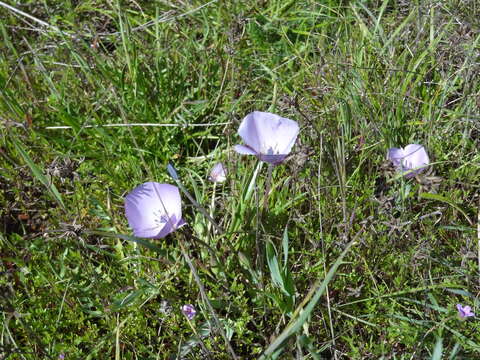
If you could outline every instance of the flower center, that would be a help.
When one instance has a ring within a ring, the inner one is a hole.
[[[155,224],[158,226],[162,226],[169,221],[169,217],[165,214],[161,213],[160,211],[156,211],[155,213],[154,211],[155,219]]]

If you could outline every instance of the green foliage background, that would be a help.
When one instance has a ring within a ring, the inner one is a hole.
[[[67,359],[107,359],[232,358],[178,246],[183,240],[231,346],[240,358],[258,358],[285,332],[311,298],[317,281],[327,286],[327,273],[349,243],[354,241],[322,296],[299,330],[273,349],[272,358],[398,359],[427,358],[471,359],[479,355],[480,343],[477,319],[458,320],[455,304],[471,305],[478,313],[480,229],[477,236],[480,197],[480,152],[479,7],[474,0],[360,1],[115,1],[51,1],[0,2],[0,255],[1,355],[13,359],[57,358],[63,353]],[[123,197],[134,187],[146,181],[173,183],[165,169],[168,162],[174,163],[183,185],[214,217],[224,230],[218,233],[184,196],[183,213],[189,226],[164,239],[151,241],[149,249],[132,240],[123,209]],[[267,211],[262,210],[268,181],[268,169],[253,158],[236,155],[231,146],[241,141],[236,133],[240,120],[253,110],[270,111],[298,121],[302,129],[291,158],[273,170]],[[385,160],[387,149],[413,143],[424,144],[433,163],[429,172],[410,181],[396,176]],[[226,183],[215,187],[207,181],[208,171],[217,160],[225,162],[230,176]],[[190,325],[180,311],[181,305],[193,303],[200,312]]]

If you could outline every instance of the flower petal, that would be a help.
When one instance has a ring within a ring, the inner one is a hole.
[[[413,177],[418,174],[425,170],[426,167],[429,163],[429,158],[426,152],[424,147],[418,144],[408,144],[404,149],[405,156],[402,163],[404,170],[411,170],[405,177]]]
[[[190,320],[191,320],[195,317],[196,313],[196,310],[194,306],[190,304],[185,304],[187,305],[183,305],[181,308],[182,313]]]
[[[263,155],[288,155],[290,152],[296,140],[299,130],[298,122],[270,113],[256,111],[252,113],[256,124],[257,134],[260,144],[260,149],[255,149]]]
[[[389,149],[387,157],[399,171],[404,172],[404,176],[407,178],[411,178],[415,176],[424,170],[429,163],[429,158],[427,153],[425,149],[422,145],[416,144],[408,144],[404,149],[398,148],[393,148]]]
[[[473,313],[471,307],[467,305],[465,306],[460,305],[462,304],[457,304],[456,306],[459,313],[460,318],[472,317],[475,316],[475,313]]]
[[[276,165],[279,164],[284,161],[284,159],[289,155],[265,155],[261,154],[258,156],[261,161],[262,161]]]
[[[419,168],[429,164],[429,158],[424,147],[418,144],[408,144],[404,149],[405,156],[404,161],[405,167],[408,163],[409,168],[412,169]]]
[[[297,122],[280,116],[275,114],[266,112],[254,111],[246,116],[242,121],[238,132],[247,145],[256,152],[263,155],[288,155],[293,147],[299,132],[299,127]]]
[[[186,224],[184,220],[182,219],[181,218],[178,222],[174,215],[170,219],[161,230],[159,233],[151,238],[155,238],[159,239],[164,237]]]
[[[133,230],[135,236],[153,238],[158,238],[162,237],[176,229],[181,219],[181,198],[177,187],[169,184],[161,184],[154,182],[147,182],[137,187],[128,194],[125,198],[125,208],[126,216],[130,226]]]
[[[392,162],[395,167],[399,167],[401,166],[401,162],[405,154],[404,153],[403,149],[399,148],[392,148],[388,150],[387,158]]]
[[[259,152],[261,145],[261,140],[259,137],[259,131],[257,128],[257,121],[255,115],[256,112],[252,112],[243,118],[243,119],[238,130],[238,133],[248,147],[249,147],[254,151]]]
[[[238,153],[246,155],[257,155],[257,152],[256,152],[251,148],[247,146],[241,145],[235,145],[234,148],[234,150]]]

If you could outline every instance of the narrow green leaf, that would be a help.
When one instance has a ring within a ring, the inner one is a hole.
[[[421,192],[420,197],[429,200],[434,200],[446,203],[453,207],[463,215],[471,226],[473,226],[473,223],[465,212],[456,204],[450,199],[446,197],[437,194],[427,193],[422,193]]]
[[[352,4],[351,8],[356,18],[359,29],[363,36],[363,38],[365,38],[369,40],[372,40],[372,35],[368,29],[368,28],[362,19],[362,18],[359,14],[356,8]]]
[[[65,210],[65,206],[61,196],[54,184],[43,174],[41,170],[32,160],[24,149],[20,142],[14,139],[12,139],[14,145],[17,150],[23,159],[29,167],[34,175],[47,189],[50,194],[59,204]]]
[[[449,327],[445,325],[444,327],[453,334],[464,342],[466,343],[474,349],[476,350],[474,351],[480,351],[480,345],[475,342],[471,340],[469,336],[466,336],[461,333],[455,329]]]
[[[267,240],[266,245],[266,251],[267,261],[271,276],[274,283],[278,286],[283,289],[283,281],[279,267],[276,250],[272,242]]]
[[[461,344],[458,342],[456,342],[450,354],[449,359],[449,360],[453,360],[457,358],[456,357],[458,353],[461,348]]]
[[[239,251],[238,254],[240,264],[248,271],[254,284],[256,285],[259,283],[258,276],[252,266],[249,260],[245,254],[243,252]]]
[[[403,30],[411,21],[418,13],[416,9],[413,10],[415,11],[411,11],[409,15],[403,20],[391,34],[390,36],[383,46],[382,51],[381,49],[380,54],[385,53],[386,50],[389,49],[391,43],[395,40],[398,35],[402,33]]]
[[[314,360],[321,360],[322,358],[319,353],[319,352],[315,347],[313,343],[313,340],[306,335],[304,334],[300,336],[299,336],[297,340],[299,344],[307,349]]]
[[[122,309],[123,308],[127,307],[135,302],[137,298],[144,294],[144,291],[141,289],[137,290],[135,290],[131,292],[122,298],[117,300],[113,302],[112,307],[112,311],[118,311]]]
[[[255,187],[256,179],[263,166],[264,163],[260,161],[259,161],[248,186],[244,196],[243,198],[244,202],[248,202],[252,195]]]
[[[168,260],[173,262],[175,260],[169,256],[167,251],[164,250],[158,246],[152,243],[145,239],[127,235],[107,232],[97,231],[88,231],[88,233],[107,237],[114,238],[118,238],[136,243],[145,247],[157,253]]]
[[[295,290],[295,288],[292,276],[291,277],[291,272],[287,269],[286,268],[282,274],[283,284],[285,292],[292,298],[292,302],[294,300]]]
[[[302,326],[305,323],[323,294],[328,284],[333,278],[339,266],[341,265],[344,258],[355,241],[351,241],[335,262],[328,272],[323,281],[318,280],[305,299],[311,298],[306,306],[304,306],[305,301],[296,309],[291,321],[275,340],[270,344],[263,354],[260,359],[264,359],[267,358],[280,349],[282,345],[288,338],[296,333]]]
[[[442,359],[443,347],[443,339],[440,337],[438,337],[437,340],[431,360],[440,360]]]
[[[448,230],[452,230],[468,232],[474,232],[477,230],[473,227],[461,226],[441,226],[438,228]]]
[[[289,249],[289,242],[288,231],[288,227],[285,227],[285,228],[282,241],[283,251],[283,266],[285,272],[287,270],[287,266]]]

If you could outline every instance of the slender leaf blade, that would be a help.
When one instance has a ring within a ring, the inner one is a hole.
[[[434,351],[432,355],[431,360],[440,360],[442,359],[443,347],[443,339],[440,337],[439,336],[435,345]]]
[[[283,280],[279,266],[276,251],[274,246],[271,241],[267,241],[266,244],[266,249],[267,261],[271,276],[274,283],[278,286],[283,289]]]
[[[45,176],[41,170],[33,161],[28,154],[24,149],[20,142],[14,139],[13,138],[13,143],[18,152],[21,156],[32,172],[35,177],[46,187],[48,191],[52,196],[59,204],[65,210],[65,206],[62,199],[61,195],[53,183],[49,181],[47,177]]]
[[[302,308],[303,302],[295,311],[294,315],[297,314],[297,317],[294,316],[290,322],[277,338],[271,343],[265,351],[260,359],[265,359],[277,351],[288,338],[296,333],[302,326],[305,323],[323,294],[328,284],[333,278],[338,268],[342,263],[344,258],[354,243],[354,239],[348,245],[335,262],[328,272],[323,281],[318,280],[307,297],[311,294],[313,295],[306,306]]]
[[[473,223],[466,213],[456,204],[450,199],[444,196],[436,194],[430,193],[422,193],[421,192],[420,197],[429,200],[434,200],[446,203],[453,207],[463,215],[469,223],[469,224],[473,226]]]

